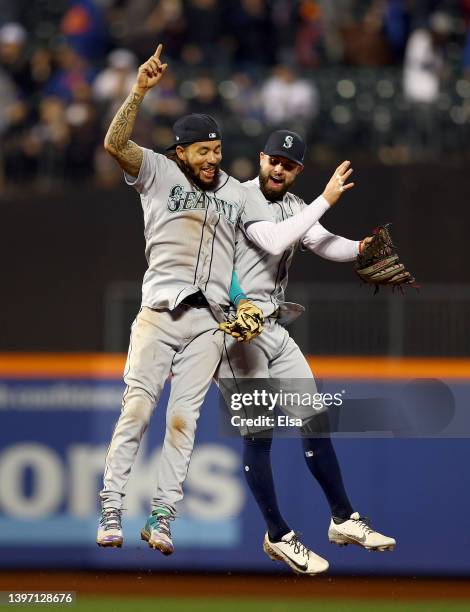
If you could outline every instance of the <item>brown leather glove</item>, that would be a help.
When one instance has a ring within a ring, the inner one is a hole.
[[[410,285],[417,287],[414,277],[408,272],[403,264],[399,260],[399,256],[396,248],[392,240],[389,229],[390,223],[374,229],[372,238],[367,241],[363,241],[361,251],[357,257],[354,267],[356,272],[363,282],[374,285],[375,289],[374,294],[378,292],[380,285],[388,285],[397,286]]]

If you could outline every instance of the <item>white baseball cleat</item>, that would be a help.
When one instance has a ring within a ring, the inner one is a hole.
[[[363,547],[370,551],[384,551],[388,550],[393,551],[396,545],[396,540],[380,533],[371,528],[367,519],[360,516],[358,512],[354,512],[347,521],[336,523],[334,518],[331,520],[328,532],[328,536],[330,543],[334,543],[343,546],[350,544],[355,544]]]
[[[103,509],[101,513],[96,540],[98,546],[105,547],[121,547],[123,542],[123,534],[121,524],[121,510],[110,508],[112,509]]]
[[[310,550],[300,542],[294,531],[292,531],[282,537],[281,541],[275,542],[271,542],[267,533],[265,535],[263,544],[263,548],[266,554],[273,560],[277,560],[285,562],[295,573],[309,575],[314,575],[324,572],[328,569],[329,565],[327,561]]]
[[[169,521],[175,520],[165,508],[156,508],[148,518],[144,527],[141,531],[141,539],[148,542],[149,546],[155,550],[156,548],[165,555],[171,555],[174,551],[174,547],[171,536]]]

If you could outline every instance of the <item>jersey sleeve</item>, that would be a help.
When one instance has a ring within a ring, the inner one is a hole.
[[[298,240],[303,238],[312,225],[317,222],[330,207],[329,204],[323,196],[319,196],[313,203],[296,214],[276,223],[265,221],[249,224],[245,231],[247,238],[253,242],[261,249],[275,255],[282,253],[285,249],[295,244]]]
[[[318,222],[316,222],[305,235],[302,241],[302,248],[307,249],[326,259],[341,262],[353,261],[359,253],[359,242],[342,237],[331,233]]]
[[[245,202],[240,217],[240,225],[245,231],[250,224],[260,221],[272,221],[272,219],[266,201],[259,188],[253,184],[244,184],[240,186],[244,190]]]
[[[163,172],[168,164],[171,163],[165,156],[149,149],[142,147],[143,157],[137,178],[125,173],[124,174],[125,182],[129,185],[135,188],[138,193],[145,195],[151,190],[156,180]]]

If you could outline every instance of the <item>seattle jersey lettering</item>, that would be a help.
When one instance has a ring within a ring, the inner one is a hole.
[[[194,209],[205,210],[211,207],[218,213],[225,217],[228,222],[232,224],[237,222],[239,204],[235,202],[228,202],[206,192],[198,191],[186,191],[182,185],[176,185],[171,188],[167,202],[167,207],[170,212],[180,212],[186,210],[196,210]]]

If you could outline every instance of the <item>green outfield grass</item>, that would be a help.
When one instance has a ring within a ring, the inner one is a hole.
[[[28,612],[39,607],[43,608],[67,610],[74,612],[253,612],[392,612],[398,611],[409,612],[468,612],[470,608],[470,602],[429,602],[373,600],[357,600],[350,602],[342,600],[248,599],[194,598],[137,598],[125,597],[117,598],[95,597],[91,598],[78,596],[76,605],[72,606],[50,605],[8,606],[12,609]],[[1,605],[0,609],[7,608]]]

